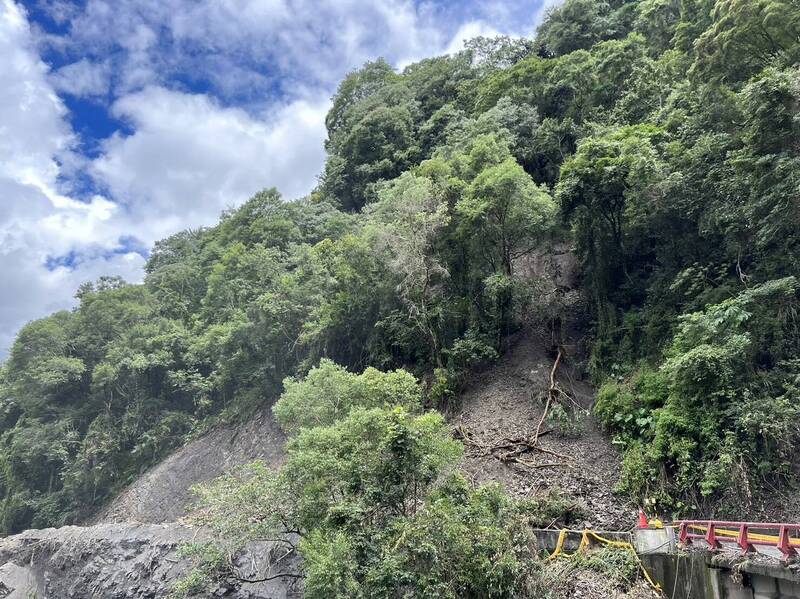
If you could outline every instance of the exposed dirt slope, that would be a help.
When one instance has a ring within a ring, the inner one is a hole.
[[[285,456],[284,448],[285,440],[269,409],[264,409],[247,423],[236,426],[224,426],[213,430],[202,437],[190,442],[147,472],[124,491],[103,511],[92,522],[135,522],[154,523],[171,522],[186,514],[192,499],[189,489],[195,484],[218,476],[236,466],[258,459],[262,459],[274,466],[281,464]]]
[[[559,385],[576,401],[565,400],[568,405],[583,416],[573,425],[544,424],[543,430],[551,430],[539,440],[543,448],[567,456],[566,460],[541,452],[529,452],[525,457],[536,465],[531,467],[513,463],[504,463],[481,447],[467,446],[464,472],[477,483],[497,481],[516,497],[532,497],[554,488],[581,499],[588,511],[587,524],[600,529],[624,530],[633,526],[636,510],[623,498],[613,494],[613,490],[619,478],[620,456],[608,439],[600,433],[592,416],[587,413],[593,400],[593,390],[588,384],[577,379],[571,359],[567,357],[558,370]],[[462,428],[471,438],[482,444],[494,444],[505,438],[532,437],[542,414],[554,357],[548,350],[549,339],[528,332],[518,335],[512,342],[507,354],[493,367],[475,377],[464,394],[451,419],[452,425]]]
[[[584,500],[591,516],[589,523],[604,528],[628,528],[633,522],[633,507],[611,492],[619,477],[619,454],[598,430],[592,417],[583,415],[574,430],[565,432],[548,424],[543,428],[551,431],[540,440],[543,448],[571,457],[565,461],[537,451],[526,456],[538,465],[557,464],[553,466],[533,468],[501,462],[478,448],[467,447],[464,471],[477,482],[498,481],[517,497],[533,496],[554,487]],[[154,523],[171,522],[186,514],[192,498],[189,490],[192,485],[219,475],[238,465],[260,458],[277,467],[283,460],[285,439],[268,408],[243,425],[221,427],[186,445],[146,473],[119,496],[93,522],[133,522]],[[458,407],[451,421],[482,441],[489,442],[532,435],[541,416],[554,358],[549,352],[549,339],[527,332],[513,339],[509,349],[496,365],[475,377],[457,403]],[[582,408],[590,408],[594,390],[586,383],[577,379],[568,356],[559,369],[559,382]],[[567,402],[573,410],[577,407]]]

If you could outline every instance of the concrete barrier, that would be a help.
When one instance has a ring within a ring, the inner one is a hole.
[[[612,540],[632,543],[644,566],[670,599],[800,599],[800,566],[784,564],[777,559],[768,556],[742,557],[734,550],[723,547],[722,551],[712,552],[698,543],[690,551],[678,548],[676,531],[672,526],[661,529],[637,529],[631,532],[601,532],[597,534]],[[557,547],[560,530],[534,530],[540,550],[551,552]],[[578,549],[582,535],[581,531],[569,531],[564,540],[563,551],[570,554]]]
[[[707,547],[698,546],[686,551],[677,548],[677,533],[671,526],[661,530],[637,530],[633,532],[634,544],[641,559],[654,579],[661,585],[667,597],[674,599],[800,599],[800,573],[795,566],[787,566],[773,556],[757,556],[743,557],[738,554],[738,549],[726,548],[715,552],[709,551]]]

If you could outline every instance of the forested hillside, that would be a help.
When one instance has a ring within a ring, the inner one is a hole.
[[[462,53],[419,61],[399,73],[379,58],[342,80],[327,118],[327,164],[311,196],[289,201],[273,190],[261,191],[210,229],[185,231],[155,244],[141,285],[106,278],[77,290],[78,307],[26,325],[0,372],[0,527],[5,532],[72,522],[95,509],[145,468],[218,419],[241,418],[284,393],[276,414],[292,438],[288,465],[277,480],[258,470],[245,480],[225,479],[206,491],[206,500],[225,512],[223,531],[240,535],[245,516],[225,510],[285,507],[275,518],[307,538],[308,596],[332,596],[330,568],[355,551],[352,570],[336,579],[343,597],[400,584],[423,590],[450,571],[415,578],[408,573],[423,559],[411,538],[447,545],[460,568],[458,584],[479,596],[503,596],[526,578],[514,542],[524,510],[494,490],[469,491],[463,481],[436,482],[460,454],[439,416],[422,410],[445,406],[470,371],[497,358],[507,335],[531,320],[557,327],[565,310],[577,312],[591,338],[590,376],[600,387],[595,411],[624,456],[621,492],[666,514],[696,512],[731,494],[750,498],[762,479],[781,486],[794,484],[800,428],[800,334],[797,311],[800,239],[800,3],[796,0],[568,0],[550,12],[533,40],[473,39]],[[564,241],[573,245],[581,266],[582,301],[577,305],[544,281],[517,276],[521,260]],[[504,557],[495,575],[457,553],[472,526],[495,532],[485,542],[486,555]],[[342,491],[335,506],[328,505],[319,481]],[[393,558],[369,563],[367,547]],[[389,451],[391,465],[367,458]],[[353,533],[353,521],[371,526]]]

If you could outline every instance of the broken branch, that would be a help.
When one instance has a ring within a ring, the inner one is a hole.
[[[542,414],[538,424],[536,430],[533,440],[533,445],[537,447],[540,434],[541,428],[548,414],[552,402],[556,401],[559,391],[556,381],[556,374],[560,364],[563,354],[563,349],[559,347],[557,356],[550,373],[550,384],[546,403]]]
[[[536,451],[556,457],[567,462],[569,457],[559,453],[542,447],[539,442],[542,437],[548,434],[553,430],[542,430],[543,425],[549,413],[550,407],[558,400],[561,395],[566,395],[559,386],[557,380],[557,375],[564,353],[563,347],[559,346],[556,358],[550,372],[547,398],[543,412],[538,423],[533,437],[515,438],[505,438],[495,442],[487,442],[479,439],[461,424],[453,430],[453,436],[461,440],[466,446],[477,448],[482,451],[483,455],[491,455],[503,463],[514,462],[530,468],[539,468],[552,467],[564,465],[563,463],[548,463],[538,464],[522,457],[523,455]]]

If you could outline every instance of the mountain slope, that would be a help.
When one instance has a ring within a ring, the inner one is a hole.
[[[245,423],[237,425],[223,425],[186,444],[145,473],[116,497],[108,507],[92,518],[90,522],[133,522],[154,523],[173,522],[186,513],[192,500],[191,487],[227,472],[236,466],[259,459],[274,467],[278,467],[284,459],[285,436],[275,422],[269,408],[262,410]]]
[[[477,444],[467,446],[463,469],[474,483],[500,482],[512,495],[521,498],[534,498],[552,491],[562,491],[568,498],[576,499],[585,512],[584,521],[593,528],[609,530],[626,530],[634,521],[635,509],[626,498],[613,494],[620,472],[620,456],[607,437],[600,432],[594,419],[589,412],[594,398],[594,389],[582,380],[571,359],[567,357],[559,370],[558,381],[575,401],[564,401],[564,407],[577,415],[564,417],[565,422],[561,425],[546,420],[542,430],[549,432],[540,438],[542,449],[564,455],[566,460],[547,453],[534,451],[526,454],[525,458],[531,465],[499,461],[503,452],[488,452],[481,446],[496,444],[504,439],[532,439],[542,414],[554,358],[549,346],[549,339],[530,332],[523,332],[512,338],[507,354],[494,366],[476,376],[457,403],[451,422]]]

